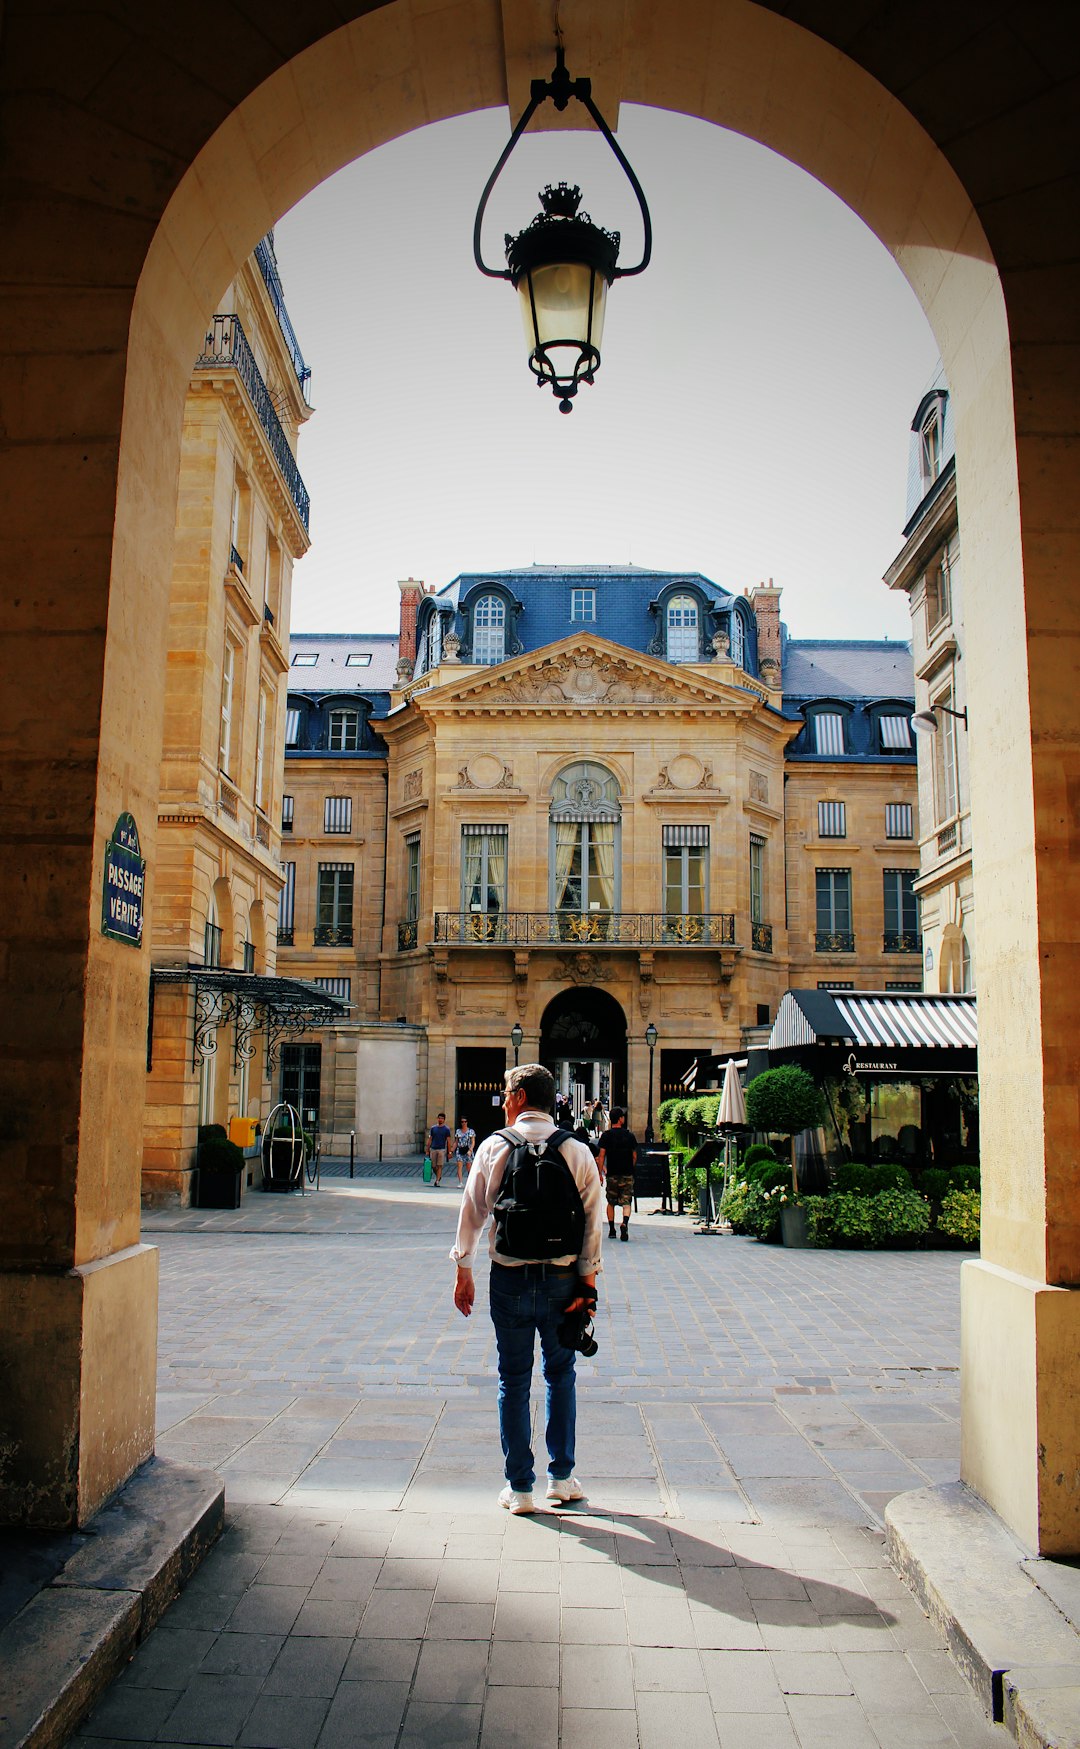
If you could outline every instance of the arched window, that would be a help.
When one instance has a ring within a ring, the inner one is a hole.
[[[699,659],[700,651],[699,628],[699,610],[697,601],[691,595],[681,594],[669,598],[665,614],[665,651],[667,660],[671,662],[693,662]]]
[[[505,603],[499,595],[483,595],[476,603],[473,614],[472,658],[476,664],[492,665],[503,661],[505,653]]]
[[[580,761],[560,772],[552,786],[550,806],[550,908],[556,916],[559,940],[611,939],[615,928],[614,915],[619,909],[621,808],[619,784],[612,774],[594,762]]]
[[[745,667],[746,646],[745,629],[742,616],[736,607],[732,607],[730,618],[730,659],[737,666],[741,668]]]

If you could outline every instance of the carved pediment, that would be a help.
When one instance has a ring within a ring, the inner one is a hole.
[[[591,706],[618,708],[724,702],[729,690],[712,678],[675,672],[671,667],[598,640],[575,640],[508,662],[438,690],[438,695],[424,702],[433,709],[444,703],[459,707],[517,705],[579,708]],[[745,709],[748,700],[740,697],[737,702]]]

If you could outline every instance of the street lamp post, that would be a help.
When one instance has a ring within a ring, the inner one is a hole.
[[[523,1030],[519,1022],[515,1022],[511,1030],[510,1037],[514,1052],[514,1065],[516,1068],[519,1064],[519,1058],[520,1048],[523,1041]]]
[[[645,1041],[649,1050],[649,1081],[647,1121],[645,1135],[646,1145],[651,1147],[655,1140],[653,1126],[654,1066],[655,1049],[658,1039],[658,1033],[655,1025],[650,1022],[645,1033]]]

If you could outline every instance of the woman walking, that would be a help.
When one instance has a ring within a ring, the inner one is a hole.
[[[463,1171],[467,1177],[476,1147],[476,1134],[469,1126],[466,1116],[461,1115],[452,1140],[452,1148],[457,1167],[457,1177],[459,1186],[463,1185]]]

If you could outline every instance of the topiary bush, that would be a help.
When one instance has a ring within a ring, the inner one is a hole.
[[[746,1088],[747,1120],[751,1127],[768,1132],[777,1132],[790,1138],[792,1183],[796,1182],[794,1136],[803,1130],[823,1122],[825,1107],[823,1096],[808,1073],[795,1065],[784,1065],[755,1077]]]
[[[872,1196],[886,1190],[894,1189],[911,1190],[913,1186],[911,1174],[904,1166],[894,1163],[867,1165],[852,1163],[839,1163],[835,1169],[833,1183],[836,1191]]]
[[[747,1148],[742,1160],[742,1168],[744,1172],[749,1168],[762,1161],[773,1163],[777,1162],[777,1157],[772,1147],[767,1144],[755,1143]]]
[[[863,1247],[913,1243],[930,1227],[931,1211],[925,1199],[912,1190],[888,1189],[871,1196],[837,1190],[823,1197],[810,1197],[803,1199],[811,1234],[817,1243],[825,1246]]]
[[[938,1230],[966,1245],[978,1245],[980,1238],[981,1197],[978,1189],[957,1189],[945,1195],[937,1224]]]
[[[197,1152],[197,1165],[209,1172],[232,1170],[243,1171],[245,1163],[242,1150],[235,1144],[229,1141],[223,1129],[220,1135],[210,1135],[200,1142]]]

